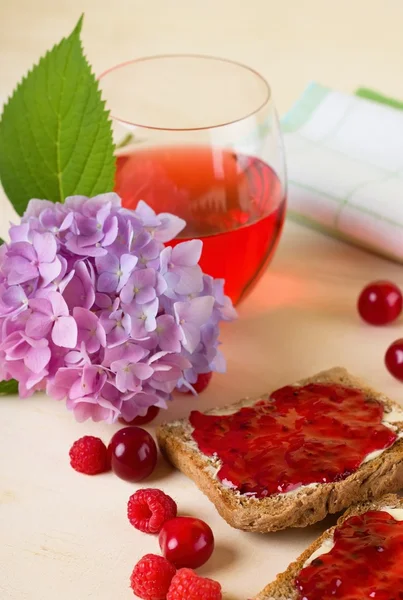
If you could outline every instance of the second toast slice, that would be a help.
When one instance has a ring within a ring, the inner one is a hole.
[[[300,600],[304,595],[298,588],[298,580],[301,576],[301,572],[306,566],[313,565],[319,572],[310,573],[310,587],[313,588],[314,598],[334,597],[339,599],[348,598],[388,598],[388,600],[400,600],[403,596],[403,591],[399,585],[393,585],[393,598],[385,595],[385,590],[381,591],[375,582],[379,579],[379,584],[383,585],[385,564],[380,564],[379,557],[384,551],[380,531],[370,533],[368,528],[364,535],[365,524],[361,521],[356,530],[349,530],[349,547],[354,535],[358,541],[353,557],[348,555],[345,557],[347,562],[337,565],[332,577],[328,569],[329,565],[335,565],[335,556],[327,561],[327,566],[323,564],[322,556],[329,553],[334,546],[335,534],[336,529],[340,529],[350,518],[366,514],[373,511],[388,511],[392,514],[394,519],[403,520],[403,499],[391,493],[376,500],[360,503],[347,510],[339,519],[336,526],[325,531],[295,562],[291,563],[285,572],[278,575],[275,581],[268,585],[254,600]],[[400,556],[396,556],[393,551],[389,550],[392,555],[391,560],[383,561],[398,565]],[[343,586],[353,583],[356,593],[353,597]],[[368,596],[368,589],[363,590],[361,586],[370,584],[371,591]],[[348,572],[354,562],[355,573]],[[320,575],[320,569],[325,566],[325,570]],[[334,592],[334,586],[337,590],[337,596]],[[373,559],[367,563],[369,556]],[[327,590],[323,591],[323,583]],[[399,566],[400,574],[403,569]],[[373,574],[372,581],[368,582]],[[336,572],[338,577],[333,577]]]

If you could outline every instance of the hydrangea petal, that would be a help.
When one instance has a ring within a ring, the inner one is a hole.
[[[73,317],[69,316],[60,316],[55,322],[52,331],[52,339],[55,344],[62,347],[69,348],[74,348],[77,343],[77,326],[75,321]]]
[[[52,326],[52,322],[47,314],[37,312],[33,312],[30,316],[26,324],[26,330],[27,335],[35,339],[41,339],[47,336]]]
[[[31,348],[27,353],[24,359],[25,365],[33,372],[37,374],[44,370],[49,362],[51,355],[50,347],[46,346],[41,348]]]
[[[61,264],[60,260],[56,257],[52,262],[46,263],[46,262],[39,264],[38,269],[41,276],[43,280],[42,285],[45,287],[50,283],[57,279],[61,271]]]
[[[2,293],[1,298],[2,302],[9,308],[13,308],[28,307],[28,300],[26,294],[24,290],[19,284],[15,286],[11,286]]]
[[[103,272],[98,276],[97,289],[99,292],[110,293],[116,291],[119,282],[119,278],[117,274],[112,273],[108,272]]]
[[[101,257],[97,257],[95,260],[96,267],[99,274],[101,274],[105,271],[110,272],[117,272],[119,268],[119,261],[118,257],[112,254],[107,254]]]
[[[11,242],[29,241],[28,235],[30,231],[30,224],[27,222],[19,225],[12,225],[9,230],[9,233]]]
[[[43,262],[48,263],[53,262],[56,256],[57,244],[55,238],[53,234],[49,232],[41,233],[36,232],[33,236],[33,246],[36,252],[38,261],[41,263]]]
[[[203,246],[202,240],[195,239],[189,241],[183,242],[175,246],[172,251],[172,261],[175,265],[182,266],[193,266],[197,264],[200,259]]]
[[[136,376],[137,377],[141,380],[145,380],[152,376],[154,372],[154,370],[151,366],[146,364],[147,363],[136,363],[134,366],[134,372]]]
[[[25,258],[17,256],[12,256],[8,261],[8,266],[10,270],[8,274],[7,279],[9,285],[16,285],[24,283],[33,279],[38,276],[38,270],[36,266],[28,262]]]
[[[175,286],[175,292],[180,295],[191,295],[196,294],[202,291],[203,285],[203,280],[202,278],[203,274],[200,265],[195,265],[190,267],[179,267],[177,270],[177,274],[179,275],[179,279]]]
[[[48,293],[48,299],[52,306],[53,314],[56,316],[65,316],[69,315],[69,310],[67,305],[62,295],[57,292],[52,291]]]
[[[176,237],[186,226],[186,221],[174,215],[167,213],[160,213],[158,216],[162,224],[155,230],[154,234],[154,238],[159,241],[165,243],[170,241]]]

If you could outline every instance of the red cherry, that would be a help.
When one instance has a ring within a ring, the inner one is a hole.
[[[358,300],[358,310],[363,320],[373,325],[383,325],[391,322],[398,318],[402,310],[403,304],[403,298],[400,290],[394,283],[387,281],[375,281],[366,286],[362,291]]]
[[[167,521],[163,526],[159,535],[159,543],[163,556],[178,568],[183,568],[183,567],[195,569],[205,564],[210,557],[214,549],[214,537],[211,528],[203,521],[199,519],[191,517],[177,517]]]
[[[403,339],[398,339],[390,345],[385,355],[385,363],[388,370],[396,379],[403,382]]]
[[[132,482],[137,482],[141,481],[150,475],[153,471],[157,462],[157,447],[151,435],[145,430],[138,427],[126,427],[116,432],[110,442],[108,449],[112,469],[117,476],[125,480]]]
[[[144,425],[150,423],[158,414],[160,410],[158,406],[150,406],[147,411],[147,413],[143,416],[138,416],[134,418],[134,419],[130,421],[126,421],[125,419],[121,418],[120,417],[119,421],[127,425]]]

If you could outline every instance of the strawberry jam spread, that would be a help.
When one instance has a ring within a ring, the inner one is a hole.
[[[396,520],[386,512],[377,511],[350,518],[335,530],[334,539],[335,544],[331,551],[316,558],[300,572],[295,582],[301,600],[362,600],[366,599],[385,600],[403,600],[403,522]]]
[[[234,414],[218,415],[206,415],[197,411],[191,413],[190,420],[193,430],[192,435],[201,452],[208,456],[220,459],[221,467],[217,474],[218,479],[226,486],[245,494],[261,497],[288,492],[307,484],[333,482],[342,480],[359,468],[366,456],[374,451],[389,448],[398,438],[393,431],[382,424],[384,406],[375,400],[368,398],[359,390],[336,385],[310,384],[302,387],[284,387],[273,393],[270,399],[262,400],[253,406],[243,408]]]

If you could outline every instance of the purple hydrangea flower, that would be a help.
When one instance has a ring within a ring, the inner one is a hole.
[[[74,254],[89,257],[103,256],[107,254],[106,248],[114,242],[118,234],[118,220],[112,209],[118,206],[120,201],[116,194],[105,194],[90,198],[86,198],[79,196],[68,198],[65,205],[73,210],[74,218],[71,230],[66,236],[66,248]]]
[[[126,351],[121,359],[114,361],[111,365],[111,369],[116,375],[116,387],[122,392],[132,391],[133,392],[142,392],[142,382],[150,378],[154,372],[153,368],[149,365],[139,361],[144,357],[145,353],[141,347],[130,346]]]
[[[88,309],[92,308],[95,300],[95,279],[94,270],[90,263],[81,260],[75,263],[74,268],[71,272],[73,275],[65,288],[63,292],[63,296],[71,311],[77,306],[81,306]]]
[[[150,406],[167,407],[175,389],[192,389],[200,373],[225,370],[225,362],[219,348],[219,323],[223,320],[232,320],[236,315],[229,298],[224,295],[224,282],[203,274],[198,264],[203,244],[198,240],[178,244],[173,248],[164,246],[184,228],[185,221],[167,213],[157,214],[142,201],[134,212],[122,208],[117,194],[104,194],[93,198],[78,196],[67,198],[65,204],[54,204],[47,201],[31,200],[21,223],[10,227],[10,242],[0,247],[0,377],[18,379],[20,396],[25,397],[45,388],[48,394],[64,402],[79,422],[89,418],[113,423],[120,415],[129,420],[144,414]]]
[[[57,251],[57,244],[54,235],[48,232],[42,234],[34,231],[32,244],[26,241],[15,242],[9,245],[7,255],[8,260],[4,262],[4,272],[7,278],[7,284],[12,285],[21,284],[34,279],[41,278],[41,286],[45,287],[55,279],[59,274],[61,270],[61,263],[59,259],[56,255]]]
[[[155,240],[151,239],[148,243],[137,251],[139,259],[138,264],[139,268],[151,268],[155,269],[159,268],[160,260],[161,245]]]
[[[156,297],[153,301],[142,304],[137,304],[134,302],[128,309],[130,312],[132,328],[131,331],[131,336],[137,340],[141,340],[147,337],[149,333],[156,329],[156,317],[158,310],[158,300]]]
[[[80,307],[75,307],[73,310],[73,317],[77,325],[78,331],[77,344],[80,348],[84,344],[87,352],[92,353],[97,352],[100,348],[106,346],[106,332],[97,315],[87,309]]]
[[[70,316],[68,307],[62,295],[58,292],[50,291],[44,292],[43,296],[29,300],[29,306],[32,312],[27,321],[25,330],[27,335],[35,339],[43,339],[50,333],[52,341],[58,346],[69,348],[74,348],[77,343],[77,324],[74,318]]]
[[[168,242],[176,237],[186,226],[186,222],[182,219],[174,215],[167,213],[161,213],[157,216],[154,210],[143,201],[140,201],[137,206],[135,213],[141,220],[146,231],[148,231],[154,239],[160,242]]]
[[[97,257],[95,261],[98,273],[97,286],[98,291],[107,293],[120,292],[129,279],[138,261],[138,257],[128,254],[122,254],[120,257],[113,254],[108,254],[104,256]]]
[[[0,287],[0,316],[9,316],[16,315],[22,311],[26,310],[28,307],[28,298],[24,289],[21,285],[12,285],[8,287],[4,286],[4,285]]]
[[[165,279],[172,296],[172,292],[181,295],[192,295],[201,292],[203,288],[203,274],[198,262],[200,259],[202,248],[202,243],[199,239],[181,243],[173,248],[169,247],[165,248],[161,253],[161,273]]]
[[[171,352],[180,353],[181,349],[181,345],[182,333],[180,328],[172,315],[166,314],[159,315],[156,320],[156,328],[154,334],[156,338],[156,345],[158,345],[161,350]]]
[[[30,338],[22,331],[16,331],[7,337],[6,341],[3,343],[2,348],[5,353],[5,359],[8,361],[16,361],[21,360],[28,369],[33,373],[37,374],[42,372],[48,364],[51,356],[48,341],[44,339],[37,340]]]
[[[213,296],[205,296],[192,299],[187,302],[176,302],[174,305],[174,313],[182,335],[182,343],[185,349],[191,353],[196,349],[201,337],[201,328],[203,324],[207,323],[212,313],[214,302]]]
[[[131,325],[132,321],[130,315],[120,310],[114,310],[109,313],[104,311],[101,315],[101,323],[107,335],[107,345],[110,347],[118,346],[128,340],[131,332]]]
[[[143,391],[137,392],[130,392],[121,396],[122,398],[121,415],[125,420],[129,422],[138,416],[145,416],[149,407],[157,404],[157,397],[153,390],[149,393],[144,391],[144,385],[143,387]]]
[[[183,356],[179,354],[173,354],[162,351],[157,353],[148,360],[154,371],[152,378],[148,382],[151,387],[166,393],[171,393],[177,384],[184,370],[190,367],[190,362]]]
[[[157,295],[156,284],[157,286],[157,274],[155,270],[150,268],[134,271],[121,291],[120,297],[123,303],[128,304],[135,300],[136,304],[144,304],[153,301]]]

